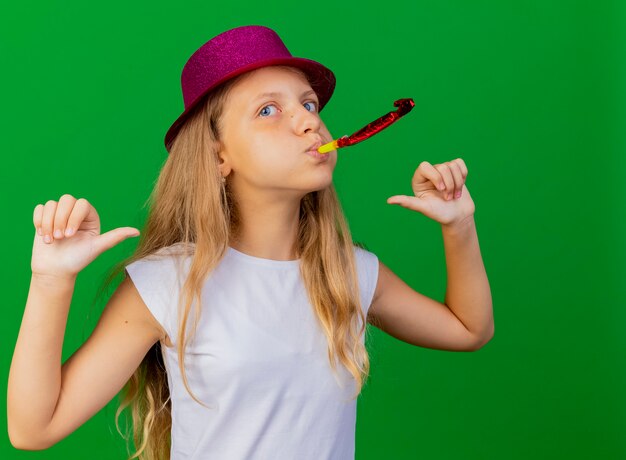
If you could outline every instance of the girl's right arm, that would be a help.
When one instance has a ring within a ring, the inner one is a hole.
[[[84,199],[75,200],[71,195],[63,195],[58,203],[51,201],[35,208],[34,225],[41,233],[35,235],[33,250],[31,284],[9,374],[7,401],[8,429],[11,442],[18,449],[38,450],[48,448],[67,436],[90,418],[118,393],[135,371],[147,352],[156,341],[165,337],[163,329],[146,307],[130,279],[126,278],[110,298],[91,336],[65,363],[61,365],[63,338],[77,274],[101,253],[129,237],[137,235],[137,230],[130,227],[117,228],[100,236],[100,221],[95,209]],[[72,235],[46,243],[43,237],[57,229],[64,230],[71,226],[77,230]]]

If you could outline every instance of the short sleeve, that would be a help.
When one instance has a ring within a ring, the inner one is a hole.
[[[374,295],[378,280],[379,265],[378,258],[374,253],[359,247],[355,247],[355,252],[359,282],[362,306],[365,315],[366,317]]]
[[[177,330],[176,325],[178,298],[183,285],[179,264],[175,258],[170,256],[150,256],[135,261],[124,267],[144,302],[151,313],[164,329],[172,342],[174,342]]]

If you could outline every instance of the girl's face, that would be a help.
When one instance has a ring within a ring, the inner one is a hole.
[[[328,187],[332,181],[332,175],[336,162],[336,151],[329,152],[324,160],[313,157],[306,153],[315,142],[327,143],[333,139],[318,113],[318,98],[305,77],[288,69],[269,66],[252,71],[234,85],[225,103],[222,121],[222,149],[219,154],[221,161],[220,169],[223,175],[228,176],[229,186],[235,189],[238,194],[245,193],[274,192],[281,197],[293,196],[301,197],[310,192]]]

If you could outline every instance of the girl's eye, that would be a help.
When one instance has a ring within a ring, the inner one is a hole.
[[[259,111],[259,115],[263,114],[267,115],[271,114],[267,111],[265,110],[269,108],[270,107],[275,107],[275,106],[271,104],[262,108],[260,112]]]
[[[270,115],[271,115],[271,111],[268,109],[271,107],[277,108],[274,104],[268,104],[261,109],[259,113],[260,117],[266,117]],[[306,109],[312,112],[317,112],[317,108],[318,106],[317,102],[313,101],[308,101],[304,103],[304,105],[308,104],[312,105],[313,109]]]
[[[310,111],[317,111],[317,103],[314,101],[309,101],[304,104],[312,104],[315,108],[316,109]]]

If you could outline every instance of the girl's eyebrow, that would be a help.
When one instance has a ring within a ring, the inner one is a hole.
[[[253,103],[260,99],[267,98],[272,98],[279,97],[283,95],[283,93],[279,92],[266,92],[268,93],[263,93],[258,95],[257,97],[253,99]],[[301,97],[303,97],[310,94],[315,94],[315,91],[311,89],[312,90],[308,90],[301,94]]]

